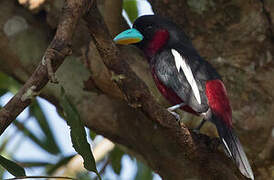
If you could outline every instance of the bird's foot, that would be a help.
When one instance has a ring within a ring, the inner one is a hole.
[[[175,112],[168,109],[167,109],[169,113],[171,113],[176,119],[178,123],[180,120],[181,119],[179,114]]]
[[[179,114],[175,112],[174,111],[179,108],[185,105],[186,104],[183,103],[179,104],[172,106],[166,109],[174,116],[175,116],[176,119],[179,123],[180,119],[181,119]]]
[[[194,127],[193,132],[197,133],[198,135],[200,132],[200,130],[206,121],[204,118],[201,123],[195,128]]]

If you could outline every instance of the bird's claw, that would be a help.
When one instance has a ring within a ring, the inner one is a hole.
[[[174,112],[175,110],[185,105],[184,103],[179,103],[181,104],[177,104],[166,109],[174,116],[175,116],[176,120],[179,122],[181,119],[180,115],[178,113]]]
[[[168,109],[167,109],[169,113],[170,113],[175,117],[178,122],[181,120],[179,119],[181,119],[179,114],[175,112]]]
[[[194,127],[193,132],[198,133],[196,134],[200,134],[200,130],[206,121],[204,118],[199,125],[195,128]]]

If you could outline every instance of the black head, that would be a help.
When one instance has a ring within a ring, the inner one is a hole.
[[[115,37],[114,40],[117,44],[134,44],[144,51],[149,59],[155,55],[156,53],[161,51],[161,49],[167,48],[171,49],[179,46],[185,49],[190,49],[187,51],[194,51],[194,49],[191,42],[187,36],[182,29],[178,27],[175,23],[163,17],[155,15],[145,15],[137,18],[133,25],[133,28],[128,30],[124,31]]]
[[[133,28],[137,29],[143,36],[145,38],[136,45],[138,46],[145,46],[156,38],[160,38],[164,39],[165,37],[162,36],[167,36],[166,43],[165,41],[164,46],[171,46],[171,47],[179,43],[190,44],[191,44],[191,42],[187,36],[181,28],[180,28],[174,23],[166,18],[156,15],[147,15],[137,18],[133,25]],[[158,33],[159,37],[155,37]],[[161,33],[158,32],[163,32]]]

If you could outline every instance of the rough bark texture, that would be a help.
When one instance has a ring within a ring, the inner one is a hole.
[[[131,151],[141,156],[151,168],[160,174],[163,178],[172,180],[192,178],[201,179],[242,179],[236,168],[221,151],[215,149],[207,136],[188,133],[187,129],[176,124],[173,118],[165,114],[158,120],[152,117],[158,117],[157,111],[155,115],[147,115],[146,109],[152,108],[158,107],[157,103],[163,104],[159,111],[168,104],[161,96],[155,87],[146,63],[138,49],[131,47],[120,47],[121,52],[114,48],[108,52],[116,52],[121,54],[121,60],[125,61],[124,68],[128,63],[131,68],[147,85],[142,85],[142,90],[148,86],[150,92],[154,98],[148,102],[158,101],[154,107],[154,103],[145,105],[144,99],[151,95],[135,95],[144,92],[137,88],[135,93],[133,87],[127,87],[126,83],[133,84],[134,73],[122,69],[117,59],[108,53],[102,54],[102,49],[97,50],[101,42],[106,43],[102,48],[110,46],[109,37],[105,37],[106,32],[96,30],[92,20],[88,24],[90,30],[94,29],[93,36],[97,43],[89,42],[91,37],[84,23],[78,23],[72,43],[73,53],[57,71],[57,77],[59,81],[65,88],[73,103],[77,106],[83,120],[89,128],[117,143],[124,145]],[[257,179],[273,179],[274,144],[272,132],[273,126],[274,106],[273,102],[274,92],[273,70],[274,66],[273,59],[274,50],[273,41],[274,16],[273,12],[274,4],[271,0],[261,1],[197,1],[193,0],[181,1],[154,0],[152,4],[156,12],[171,18],[183,27],[190,36],[201,55],[213,64],[223,76],[231,101],[233,109],[233,122],[239,136],[250,160]],[[45,50],[52,38],[53,30],[57,26],[60,9],[63,5],[57,0],[48,2],[39,8],[46,12],[33,14],[17,4],[15,0],[1,0],[0,5],[0,71],[7,73],[22,83],[26,82],[42,58]],[[59,86],[49,83],[40,94],[58,106]],[[214,135],[214,127],[207,123],[202,132]],[[8,25],[17,27],[17,31],[11,33],[7,30]],[[117,26],[107,26],[111,32],[117,31]],[[193,119],[193,116],[183,113],[185,120]],[[131,97],[140,97],[140,99],[131,99]],[[107,58],[102,60],[100,56]],[[166,121],[162,121],[167,117]]]

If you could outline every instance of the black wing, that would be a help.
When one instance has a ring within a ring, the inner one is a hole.
[[[174,57],[170,50],[167,49],[156,55],[154,59],[154,68],[157,76],[160,81],[166,86],[172,89],[181,99],[185,103],[195,111],[199,113],[207,112],[208,108],[208,103],[207,98],[205,92],[205,85],[206,81],[212,79],[216,79],[215,75],[216,71],[205,61],[200,59],[199,55],[187,58],[183,57],[182,51],[175,49],[177,51],[181,54],[182,58],[185,58],[186,62],[190,66],[199,91],[200,96],[201,100],[201,103],[198,102],[194,95],[194,93],[189,82],[188,82],[184,73],[181,69],[179,73],[176,67]],[[213,73],[209,72],[211,67],[214,71]],[[188,58],[192,58],[190,63]]]

